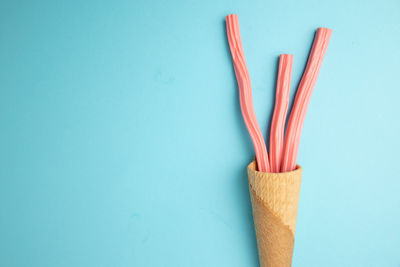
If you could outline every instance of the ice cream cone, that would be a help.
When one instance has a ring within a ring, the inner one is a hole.
[[[260,263],[260,267],[291,267],[292,260],[297,213],[299,200],[302,170],[300,166],[297,166],[296,170],[282,173],[266,173],[256,171],[256,164],[253,162],[248,165],[248,177],[253,213]]]

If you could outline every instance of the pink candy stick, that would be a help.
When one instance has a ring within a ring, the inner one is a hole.
[[[281,166],[283,149],[284,133],[287,112],[289,101],[290,84],[291,78],[291,73],[293,61],[293,55],[281,54],[279,61],[279,68],[276,89],[276,95],[275,106],[271,125],[270,138],[270,162],[271,172],[280,172]]]
[[[314,88],[324,55],[327,49],[332,30],[327,28],[319,28],[316,33],[312,48],[305,71],[303,75],[296,94],[295,100],[288,123],[285,139],[283,157],[281,167],[282,172],[294,170],[296,167],[298,151],[301,133],[306,113],[312,92]]]
[[[253,105],[251,87],[250,79],[247,67],[245,63],[245,59],[240,34],[238,15],[232,14],[227,16],[226,17],[226,23],[228,40],[232,56],[235,73],[237,79],[239,90],[240,100],[240,104],[243,118],[254,145],[258,170],[262,172],[269,172],[270,170],[266,145],[256,118]]]

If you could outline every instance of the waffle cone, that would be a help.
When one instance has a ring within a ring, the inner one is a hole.
[[[300,190],[302,169],[298,165],[295,171],[280,173],[265,173],[256,171],[256,166],[254,161],[248,165],[248,177],[253,213],[258,250],[261,267],[291,267],[297,214]]]

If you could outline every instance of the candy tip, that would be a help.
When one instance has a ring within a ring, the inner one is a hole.
[[[318,31],[324,31],[330,34],[334,31],[333,30],[329,28],[323,27],[321,27],[316,30]]]
[[[238,17],[238,15],[233,13],[231,14],[230,14],[225,17],[226,19],[231,18]]]

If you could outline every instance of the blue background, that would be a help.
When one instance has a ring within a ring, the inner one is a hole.
[[[304,169],[293,266],[400,266],[400,228],[399,121],[400,1],[378,1],[227,1],[3,1],[0,7],[0,267],[127,266],[258,266],[258,261],[245,168],[253,156],[253,148],[239,110],[238,91],[226,38],[224,16],[233,12],[239,14],[243,43],[251,77],[256,112],[262,131],[266,134],[272,109],[278,57],[280,53],[294,53],[292,96],[302,74],[316,27],[325,26],[334,30],[309,108],[303,131],[298,160]]]

